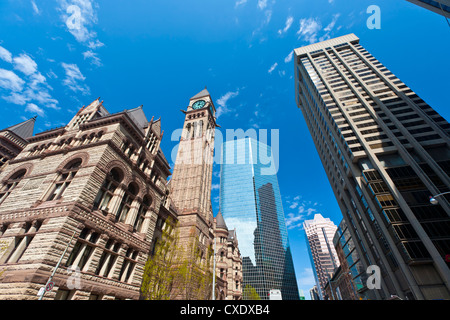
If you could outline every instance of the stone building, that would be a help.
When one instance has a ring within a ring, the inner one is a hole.
[[[12,126],[2,130],[0,130],[0,172],[6,168],[8,161],[16,157],[23,149],[27,144],[27,138],[32,136],[33,134],[36,117],[35,117],[20,123]]]
[[[166,159],[160,148],[160,142],[162,138],[161,121],[152,119],[148,121],[141,107],[112,114],[107,111],[99,99],[81,109],[66,126],[40,133],[22,140],[18,154],[0,174],[0,241],[7,246],[0,255],[0,268],[3,272],[0,284],[0,299],[37,299],[38,290],[45,285],[61,256],[61,263],[53,278],[53,289],[45,293],[44,299],[138,299],[144,266],[156,237],[166,218],[170,216],[176,219],[177,213],[171,201],[167,184],[170,168]],[[15,133],[18,127],[1,131],[0,136]],[[62,255],[68,245],[68,250]]]
[[[242,300],[242,282],[243,278],[242,271],[242,258],[238,246],[238,242],[236,234],[236,229],[229,231],[227,226],[220,211],[214,219],[216,243],[216,275],[217,279],[216,294],[216,299],[221,300]]]

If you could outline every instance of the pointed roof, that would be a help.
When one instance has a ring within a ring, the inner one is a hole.
[[[125,110],[126,112],[139,128],[142,129],[148,126],[148,121],[143,110],[143,106],[142,105],[138,107],[130,110]]]
[[[191,100],[196,99],[207,96],[211,96],[210,95],[208,91],[205,86],[205,89],[204,89],[191,98],[189,99]]]
[[[219,211],[216,217],[216,228],[219,228],[228,230],[227,226],[222,215],[220,211]]]
[[[4,129],[10,131],[14,133],[21,138],[24,139],[31,137],[33,135],[35,120],[36,122],[36,116],[32,118],[20,123]]]

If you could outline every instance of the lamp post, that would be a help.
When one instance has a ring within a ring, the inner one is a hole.
[[[443,195],[448,194],[450,194],[450,191],[442,193],[432,196],[430,196],[430,203],[434,205],[438,204],[438,200],[436,198]]]
[[[53,277],[55,274],[65,254],[69,248],[71,244],[73,238],[74,238],[76,232],[75,230],[65,249],[61,255],[59,260],[54,269],[51,275],[47,281],[44,288],[39,295],[39,296],[38,300],[42,300],[45,294],[47,285],[49,285],[52,281]]]
[[[213,277],[212,294],[212,300],[215,300],[215,282],[216,264],[216,237],[214,237],[214,249],[213,266]]]

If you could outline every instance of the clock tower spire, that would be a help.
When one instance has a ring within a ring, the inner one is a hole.
[[[180,242],[187,246],[195,231],[195,235],[200,241],[201,256],[206,258],[208,246],[212,245],[214,237],[213,230],[213,214],[211,204],[211,187],[213,164],[215,127],[218,127],[215,116],[216,108],[206,87],[190,99],[186,110],[181,110],[185,116],[182,133],[178,147],[178,151],[170,184],[172,198],[178,210]]]

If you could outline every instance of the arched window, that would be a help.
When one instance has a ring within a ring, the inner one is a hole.
[[[73,161],[66,165],[59,175],[55,184],[51,192],[47,198],[47,201],[57,200],[60,199],[74,178],[80,167],[82,163],[82,159],[77,159]]]
[[[197,134],[198,127],[198,123],[196,121],[195,123],[194,121],[193,126],[192,138],[195,138]]]
[[[143,200],[138,211],[136,218],[134,222],[133,227],[137,232],[141,232],[142,231],[142,227],[145,217],[146,214],[150,207],[152,201],[150,196],[146,195]]]
[[[186,126],[186,134],[185,138],[188,139],[191,137],[191,125],[189,122]]]
[[[25,175],[27,171],[25,170],[27,169],[22,169],[13,174],[3,185],[3,186],[0,192],[0,205],[7,198],[12,191],[22,179]]]
[[[121,171],[117,168],[113,168],[107,175],[105,180],[98,193],[94,201],[94,205],[93,210],[97,210],[98,209],[103,210],[107,210],[115,191],[119,185],[122,180],[123,175]]]
[[[197,136],[200,137],[202,136],[203,132],[203,121],[199,121],[198,127],[198,131]]]
[[[119,207],[116,213],[116,221],[123,222],[126,220],[127,215],[131,209],[131,205],[139,191],[137,185],[134,183],[130,183],[123,197]]]

